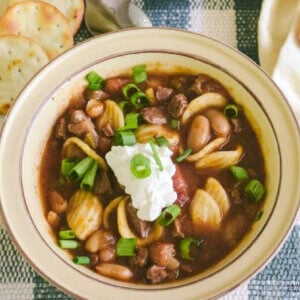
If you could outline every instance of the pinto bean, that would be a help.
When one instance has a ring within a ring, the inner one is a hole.
[[[211,127],[214,132],[217,136],[226,137],[228,136],[231,130],[231,126],[228,120],[223,113],[222,113],[215,109],[208,109],[205,113],[205,115],[208,119],[210,122]]]
[[[67,201],[55,190],[51,190],[49,194],[49,203],[52,210],[53,211],[58,214],[60,214],[66,211],[67,209]]]
[[[187,144],[189,148],[191,148],[194,152],[198,152],[201,148],[207,144],[209,140],[211,135],[210,128],[210,124],[209,119],[204,116],[200,115],[196,117],[193,120],[189,129],[187,140]]]
[[[100,262],[105,263],[110,263],[115,261],[116,255],[115,250],[116,252],[115,246],[109,246],[99,251],[99,258]]]
[[[85,249],[90,252],[92,253],[96,253],[95,252],[106,248],[107,247],[115,244],[115,239],[111,232],[101,229],[94,231],[87,240],[85,244]]]
[[[153,263],[159,266],[166,267],[169,265],[171,259],[175,254],[174,244],[168,243],[157,242],[153,244],[152,244],[149,250],[149,256]]]
[[[57,213],[54,213],[56,212],[50,210],[47,215],[47,220],[50,225],[54,228],[55,228],[59,225],[60,219],[60,218]]]
[[[88,116],[92,118],[96,118],[100,116],[103,112],[104,108],[104,105],[102,101],[95,99],[90,99],[87,103],[86,108],[86,112]]]
[[[115,279],[119,280],[126,281],[130,280],[133,276],[133,275],[132,271],[128,268],[124,266],[116,264],[108,263],[100,263],[102,264],[98,264],[95,268],[97,273]]]
[[[177,258],[171,257],[169,263],[166,268],[167,270],[172,271],[173,271],[179,268],[180,264],[180,262],[176,259]]]

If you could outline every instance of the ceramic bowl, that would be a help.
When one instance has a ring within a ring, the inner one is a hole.
[[[65,292],[77,298],[98,299],[204,299],[219,296],[228,292],[259,271],[279,249],[289,233],[299,205],[300,193],[300,184],[298,167],[300,163],[300,152],[299,129],[289,105],[278,89],[270,79],[257,65],[237,51],[216,41],[194,33],[177,30],[158,28],[128,30],[107,34],[84,42],[55,59],[40,72],[25,88],[14,105],[2,129],[0,147],[0,183],[1,213],[9,233],[21,253],[44,278]],[[38,186],[38,171],[44,146],[52,126],[71,98],[83,85],[85,75],[91,70],[95,70],[105,77],[112,76],[141,63],[146,63],[149,69],[158,67],[166,71],[185,69],[208,74],[222,82],[243,109],[251,122],[260,141],[266,162],[266,188],[268,192],[263,206],[264,213],[260,221],[255,223],[252,229],[230,255],[206,271],[193,277],[172,283],[156,285],[139,285],[119,282],[99,275],[81,266],[75,265],[64,252],[54,242],[43,212]]]

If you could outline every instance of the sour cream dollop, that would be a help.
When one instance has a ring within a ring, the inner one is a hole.
[[[154,158],[150,144],[137,144],[133,146],[113,146],[109,152],[105,156],[108,164],[113,171],[119,183],[125,187],[125,192],[131,196],[133,206],[138,210],[137,214],[140,219],[148,221],[154,221],[161,213],[162,209],[172,204],[177,200],[177,194],[173,187],[172,177],[175,173],[176,169],[174,164],[171,159],[172,152],[166,147],[159,147],[155,146],[163,167],[161,172]],[[131,160],[133,156],[140,153],[142,154],[150,159],[151,169],[151,176],[141,179],[136,178],[131,172]]]

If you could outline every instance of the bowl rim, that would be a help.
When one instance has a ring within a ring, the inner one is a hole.
[[[95,40],[103,39],[104,36],[117,35],[115,36],[126,34],[126,32],[139,31],[151,31],[155,32],[160,31],[182,32],[185,34],[190,34],[201,37],[204,39],[214,41],[214,42],[234,51],[238,55],[242,56],[250,63],[256,66],[263,73],[267,80],[272,81],[270,77],[254,62],[245,55],[240,53],[239,51],[231,47],[213,39],[196,33],[188,32],[184,30],[165,28],[140,28],[136,29],[128,29],[117,32],[109,33],[99,37],[94,37],[85,41],[59,56],[51,62],[38,73],[23,90],[12,108],[12,112],[14,112],[20,106],[24,105],[21,100],[23,96],[30,88],[33,82],[35,82],[40,73],[48,69],[48,65],[53,66],[57,62],[61,61],[74,53],[77,49],[83,45],[87,45]],[[47,279],[47,280],[67,293],[77,297],[77,294],[72,294],[72,292],[50,278],[43,272],[39,268],[27,255],[23,250],[17,239],[15,238],[13,230],[10,227],[6,219],[2,206],[2,200],[1,198],[0,212],[3,222],[11,237],[18,249],[29,263],[40,274]],[[250,274],[247,275],[247,278],[251,277],[259,271],[264,265],[268,263],[273,256],[279,251],[280,247],[286,239],[294,223],[290,222],[287,232],[272,253],[264,263]],[[285,101],[293,120],[298,132],[298,137],[300,134],[299,126],[288,102],[274,82],[273,81],[273,86]],[[7,121],[8,123],[15,113],[13,113],[8,116],[4,122],[3,126],[0,130],[0,138],[5,130]],[[241,283],[240,281],[238,284],[216,296],[219,296],[229,292]],[[295,220],[296,215],[300,205],[298,200],[298,207],[292,219]],[[88,69],[86,65],[81,68],[84,69]],[[83,70],[77,70],[78,74]],[[91,63],[95,64],[99,61]],[[0,149],[1,147],[1,139],[0,141]],[[106,57],[103,59],[110,59]],[[120,54],[116,55],[120,57]],[[273,209],[275,209],[275,203]],[[154,291],[150,289],[149,291]],[[243,85],[244,89],[245,85]]]

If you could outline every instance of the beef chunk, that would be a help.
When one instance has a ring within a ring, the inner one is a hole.
[[[153,284],[161,283],[167,276],[168,274],[164,267],[159,266],[155,265],[153,265],[147,270],[147,274],[146,275],[148,280]]]
[[[189,193],[189,188],[187,183],[186,182],[180,169],[177,165],[176,167],[176,171],[172,178],[173,182],[173,187],[177,194],[177,198],[176,203],[177,204],[181,207],[182,207],[190,200]]]
[[[141,267],[145,266],[147,264],[148,256],[148,252],[147,248],[142,247],[138,247],[137,249],[137,253],[130,259],[130,264],[134,266]]]
[[[104,135],[104,136],[109,137],[110,137],[114,136],[115,132],[110,123],[106,123],[101,129],[101,130]]]
[[[174,118],[179,118],[183,113],[188,104],[186,96],[182,93],[180,93],[172,97],[172,98],[168,104],[167,110],[168,108],[168,113]]]
[[[105,92],[109,94],[110,95],[116,95],[121,94],[122,90],[122,87],[126,85],[130,80],[127,78],[110,78],[106,80],[105,85]]]
[[[93,122],[91,120],[82,110],[76,110],[71,113],[70,118],[70,122],[68,125],[68,130],[75,135],[79,137],[80,137],[86,134],[91,131],[95,130],[95,126]]]
[[[56,138],[59,138],[65,140],[69,137],[68,136],[67,122],[65,118],[61,118],[58,122],[55,128],[55,134]]]
[[[146,107],[148,108],[144,108],[141,112],[142,118],[148,123],[158,125],[162,125],[167,123],[167,115],[164,108],[162,107]]]
[[[96,195],[102,195],[108,193],[112,191],[112,188],[110,180],[108,175],[107,172],[103,171],[101,171],[97,173],[95,180],[93,191]]]
[[[98,143],[98,148],[101,153],[105,153],[109,151],[111,147],[112,142],[110,138],[103,136],[99,136]]]
[[[168,243],[156,242],[150,246],[149,253],[150,258],[153,263],[159,266],[166,267],[168,266],[171,260],[175,254],[175,249],[173,243]]]
[[[149,222],[147,222],[138,218],[137,213],[137,211],[133,206],[131,202],[128,202],[127,207],[126,205],[126,210],[129,218],[128,218],[130,223],[134,229],[137,234],[142,238],[147,238],[150,230],[150,226]]]
[[[170,97],[173,92],[173,89],[165,87],[163,87],[159,86],[156,91],[155,96],[156,94],[156,98],[158,102],[159,103],[160,103],[168,101]]]
[[[228,93],[226,89],[222,86],[223,85],[214,79],[208,76],[203,74],[199,74],[194,83],[190,88],[190,90],[194,92],[196,95],[200,95],[204,93],[210,92],[214,92],[219,93],[225,96],[226,97],[228,97]]]

